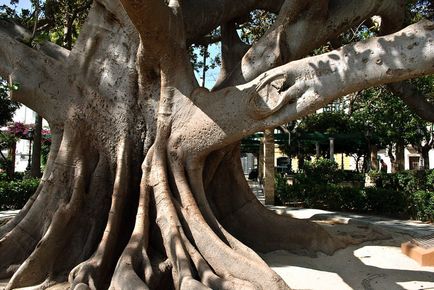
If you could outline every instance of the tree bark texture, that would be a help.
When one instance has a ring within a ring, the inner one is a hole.
[[[299,118],[346,94],[368,87],[434,73],[433,23],[424,21],[389,35],[345,46],[325,54],[303,58],[313,49],[369,16],[382,15],[392,28],[400,13],[401,1],[242,1],[137,1],[133,0],[111,1],[95,1],[75,46],[69,52],[49,43],[32,49],[20,42],[20,28],[2,23],[0,30],[0,74],[22,85],[13,97],[36,111],[49,122],[52,132],[52,146],[39,188],[16,217],[0,229],[0,279],[10,278],[7,288],[34,287],[41,290],[62,282],[72,289],[289,289],[282,279],[268,267],[256,253],[280,249],[307,254],[319,251],[330,253],[345,246],[344,240],[332,236],[316,224],[274,214],[262,206],[250,190],[242,172],[238,142],[243,137]],[[222,49],[224,68],[215,89],[210,92],[197,84],[190,63],[187,44],[202,37],[223,22],[222,42],[235,49]],[[231,27],[235,19],[257,8],[279,11],[278,21],[264,38],[249,48],[241,44]]]

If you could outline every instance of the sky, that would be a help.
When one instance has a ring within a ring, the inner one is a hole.
[[[205,78],[205,86],[206,88],[211,89],[214,85],[217,79],[219,74],[220,68],[218,65],[216,68],[207,70]],[[215,58],[216,55],[220,53],[220,44],[209,45],[210,60],[211,59]],[[202,74],[202,71],[198,72],[200,73],[195,72],[196,77],[200,85],[202,82],[201,78]]]
[[[29,0],[19,0],[19,2],[17,6],[17,7],[23,9],[21,8],[29,9],[31,8],[31,4]],[[6,5],[10,6],[10,1],[8,0],[0,0],[0,5]]]

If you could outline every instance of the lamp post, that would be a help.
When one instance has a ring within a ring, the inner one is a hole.
[[[335,161],[334,154],[334,138],[332,137],[329,138],[330,152],[330,159],[333,163]]]
[[[28,160],[28,164],[26,170],[26,171],[30,171],[31,169],[31,154],[32,142],[33,134],[33,130],[34,129],[30,128],[27,135],[29,140],[29,145]]]
[[[369,124],[367,126],[367,130],[365,134],[365,135],[367,142],[368,152],[367,156],[367,160],[366,164],[367,168],[366,172],[369,172],[371,168],[371,160],[370,156],[371,152],[371,128]]]

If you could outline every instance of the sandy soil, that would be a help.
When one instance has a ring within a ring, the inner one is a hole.
[[[380,220],[372,217],[355,219],[337,214],[314,210],[304,210],[287,212],[298,218],[310,218],[334,234],[354,244],[329,256],[319,252],[316,257],[299,256],[285,251],[277,251],[262,255],[267,264],[275,270],[286,282],[292,289],[333,290],[345,290],[349,289],[362,290],[403,290],[434,289],[434,267],[421,267],[418,263],[401,253],[400,244],[409,240],[413,237],[434,232],[434,225],[411,222],[405,222],[390,220]],[[64,284],[50,288],[55,290],[66,289],[68,285]],[[0,289],[4,289],[8,281],[2,280],[0,284]]]

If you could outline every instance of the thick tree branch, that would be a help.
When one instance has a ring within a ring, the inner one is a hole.
[[[234,142],[248,135],[266,128],[272,128],[289,121],[297,119],[322,107],[326,104],[344,95],[370,87],[381,84],[399,81],[411,78],[434,73],[434,23],[427,21],[422,21],[396,33],[345,46],[337,50],[324,54],[295,61],[266,72],[247,84],[228,88],[209,94],[199,91],[192,95],[192,100],[202,110],[190,119],[195,120],[194,124],[183,124],[185,132],[193,132],[198,130],[193,128],[199,119],[213,128],[209,138],[201,138],[208,140],[199,148],[190,149],[208,152]],[[201,133],[197,132],[199,139]]]
[[[341,33],[358,24],[365,19],[374,15],[385,14],[390,18],[393,11],[397,19],[402,18],[399,12],[402,7],[402,1],[390,0],[381,1],[377,0],[367,0],[363,1],[347,0],[312,1],[312,3],[300,0],[287,0],[283,6],[276,21],[271,29],[248,51],[239,65],[229,78],[222,84],[223,86],[241,84],[253,79],[263,72],[292,60],[298,59],[307,55],[328,40],[336,37]],[[267,58],[262,57],[267,54]]]
[[[76,90],[72,89],[65,90],[65,86],[70,85],[64,64],[18,41],[10,36],[10,31],[0,26],[0,74],[5,78],[9,78],[10,82],[19,84],[19,90],[13,92],[12,98],[24,104],[37,112],[51,123],[55,124],[63,122],[66,115],[66,108],[65,104],[78,95]]]
[[[232,20],[246,15],[251,11],[255,9],[261,9],[278,12],[284,0],[246,0],[242,1],[222,0],[183,0],[183,13],[185,17],[185,32],[188,43],[195,43],[222,23],[226,23]]]
[[[134,25],[141,36],[148,42],[152,42],[148,49],[152,49],[155,50],[159,48],[159,44],[168,42],[167,38],[169,37],[169,28],[171,23],[172,15],[171,11],[164,1],[160,0],[152,0],[148,1],[136,0],[120,0],[128,15]],[[147,43],[143,44],[147,46]]]
[[[70,53],[70,50],[64,48],[51,42],[45,41],[37,46],[37,49],[42,52],[48,56],[57,60],[61,62],[66,63],[68,57]]]
[[[391,92],[403,100],[409,107],[409,108],[421,118],[430,122],[434,122],[434,104],[429,102],[424,95],[420,94],[416,88],[411,83],[407,81],[402,82],[389,84],[388,87]]]
[[[221,27],[222,41],[221,46],[222,58],[222,62],[220,71],[219,76],[216,82],[215,86],[218,87],[220,83],[224,81],[228,76],[235,68],[249,48],[249,46],[243,42],[242,42],[237,33],[235,23],[231,22],[222,25]]]
[[[265,119],[266,122],[277,122],[296,119],[311,112],[340,97],[366,88],[385,83],[389,83],[434,73],[434,23],[427,21],[422,21],[393,34],[345,46],[339,49],[326,54],[313,57],[290,63],[282,67],[286,74],[286,80],[294,80],[294,84],[287,90],[280,88],[280,99],[294,99],[294,103],[288,102],[284,105],[278,101],[275,108],[264,115],[274,114],[269,120]],[[255,102],[254,108],[264,108],[262,103]],[[287,87],[290,83],[284,82]],[[283,109],[279,110],[280,105]]]

